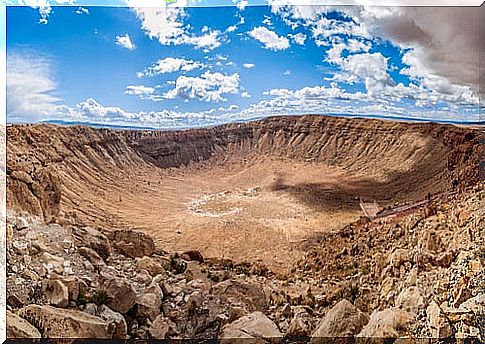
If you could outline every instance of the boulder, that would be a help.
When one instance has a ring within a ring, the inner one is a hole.
[[[50,304],[54,306],[63,308],[68,306],[69,302],[69,291],[67,287],[59,280],[44,280],[42,283],[42,287],[44,296],[47,301]]]
[[[397,297],[395,306],[408,312],[412,314],[416,315],[420,309],[424,307],[424,300],[419,289],[415,286],[411,286],[401,292]]]
[[[86,313],[94,316],[97,315],[98,311],[98,308],[96,304],[92,303],[87,303],[84,307],[83,311]]]
[[[268,304],[266,296],[262,287],[260,284],[246,282],[234,279],[230,279],[216,284],[212,286],[211,293],[218,296],[224,304],[227,304],[243,306],[247,312],[262,311],[266,309]]]
[[[453,334],[453,331],[451,325],[446,317],[436,302],[431,302],[426,311],[428,328],[430,333],[431,337],[437,339],[441,339],[449,337]]]
[[[461,310],[467,310],[472,312],[476,315],[484,315],[485,313],[485,293],[481,293],[474,297],[470,298],[459,305],[458,309]]]
[[[19,338],[41,338],[40,332],[31,324],[17,315],[7,310],[6,313],[6,334],[8,339]]]
[[[203,263],[204,261],[204,259],[200,251],[196,250],[189,250],[191,251],[186,251],[182,253],[181,258],[188,261],[198,261],[199,263]]]
[[[42,252],[40,255],[39,259],[43,264],[43,266],[47,272],[47,273],[52,274],[50,273],[54,272],[58,274],[63,274],[64,270],[64,259],[61,257],[54,255],[51,254],[47,252]]]
[[[299,307],[295,309],[293,318],[290,323],[285,336],[294,337],[306,337],[311,334],[312,326],[312,317],[303,307]]]
[[[78,249],[78,253],[85,258],[97,269],[101,268],[100,267],[105,265],[105,263],[101,257],[97,252],[92,249],[88,247],[81,247]]]
[[[104,234],[97,230],[93,228],[89,227],[81,227],[83,228],[76,227],[72,227],[72,233],[76,243],[76,246],[81,247],[87,247],[93,250],[104,260],[105,260],[110,256],[111,252],[111,247],[110,243],[108,239]]]
[[[128,331],[127,323],[123,316],[119,313],[115,312],[105,305],[101,305],[98,309],[99,316],[114,328],[114,332],[113,337],[115,339],[126,339]]]
[[[161,293],[157,294],[153,293],[145,293],[136,298],[136,316],[142,318],[147,318],[153,321],[160,314],[161,310],[160,310],[162,303]]]
[[[146,256],[141,258],[136,262],[136,267],[137,271],[145,270],[153,277],[165,273],[164,262],[160,261],[157,261],[157,259]]]
[[[132,308],[135,303],[136,299],[136,293],[134,289],[131,284],[127,281],[120,278],[106,279],[102,284],[101,289],[105,291],[110,299],[107,305],[111,309],[122,314],[126,313]]]
[[[74,276],[64,277],[59,276],[59,277],[55,278],[59,280],[68,288],[69,301],[76,301],[78,298],[80,290],[80,283],[78,278]]]
[[[352,337],[361,331],[361,329],[369,322],[369,317],[354,306],[349,301],[344,299],[339,302],[333,307],[328,312],[326,315],[318,325],[312,336],[311,343],[318,343],[326,341],[329,338],[339,338]]]
[[[12,221],[15,229],[18,230],[20,230],[25,229],[29,227],[29,223],[24,217],[20,216],[19,216]]]
[[[245,338],[249,339],[253,338],[270,340],[274,340],[283,337],[277,326],[265,315],[261,312],[257,311],[240,318],[233,322],[226,325],[222,328],[222,335],[218,338],[222,340],[241,339]]]
[[[48,338],[87,338],[108,339],[112,338],[109,328],[108,323],[98,317],[76,310],[61,309],[50,306],[30,305],[19,310],[18,315],[38,328],[43,337]]]
[[[175,325],[171,320],[164,317],[164,315],[160,314],[155,319],[148,330],[152,338],[161,340],[166,339],[168,335],[174,332],[175,332]]]
[[[149,236],[139,231],[131,230],[116,230],[110,234],[110,238],[112,239],[113,245],[120,253],[128,257],[136,258],[137,257],[151,256],[155,249],[155,245],[153,239]]]
[[[358,337],[363,339],[358,341],[361,343],[374,342],[376,338],[397,338],[402,337],[408,334],[409,327],[414,319],[411,314],[403,310],[395,308],[391,308],[381,311],[374,311],[371,315],[370,319],[368,323],[357,336]]]

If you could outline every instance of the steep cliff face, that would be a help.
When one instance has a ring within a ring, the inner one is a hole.
[[[263,161],[269,157],[290,161],[314,162],[341,169],[348,175],[360,177],[358,187],[365,188],[369,197],[378,197],[384,191],[393,197],[422,197],[428,192],[446,191],[460,184],[474,184],[478,178],[479,132],[445,125],[431,124],[409,124],[386,121],[316,116],[297,117],[276,117],[253,122],[182,131],[119,131],[81,127],[64,127],[45,125],[12,126],[7,129],[8,148],[7,159],[8,191],[8,207],[18,211],[24,210],[52,222],[59,212],[61,202],[66,206],[65,212],[75,203],[72,199],[85,196],[94,200],[100,195],[81,195],[98,189],[101,195],[118,186],[120,177],[135,176],[137,170],[152,171],[169,168],[197,169],[198,165],[221,165],[242,161]]]

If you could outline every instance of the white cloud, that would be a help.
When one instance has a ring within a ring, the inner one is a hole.
[[[285,1],[271,0],[272,11],[280,16],[291,28],[306,27],[310,29],[316,44],[320,46],[331,46],[335,56],[340,56],[338,49],[346,49],[352,53],[351,43],[356,43],[360,46],[352,49],[367,52],[370,48],[369,42],[387,40],[405,52],[404,60],[410,67],[404,71],[415,83],[423,86],[429,92],[434,94],[431,98],[450,99],[449,92],[455,92],[452,99],[477,99],[479,76],[485,73],[479,73],[479,11],[471,7],[411,7],[407,6],[395,7],[359,6],[285,6]],[[336,10],[352,20],[348,21],[327,18],[321,15]],[[475,93],[475,97],[469,98],[470,90]],[[414,98],[420,98],[422,94],[416,94]]]
[[[222,95],[229,94],[237,94],[239,91],[239,74],[235,73],[231,75],[226,75],[217,72],[213,73],[207,71],[199,77],[193,77],[181,76],[177,78],[174,88],[166,93],[164,97],[168,99],[173,99],[179,97],[185,99],[194,99],[194,98],[206,101],[213,101],[217,102],[226,100]]]
[[[197,48],[200,48],[209,51],[221,46],[219,39],[220,31],[216,30],[212,31],[208,28],[201,37],[189,33],[189,27],[184,25],[184,19],[186,15],[183,7],[170,7],[164,6],[156,8],[144,8],[136,7],[132,8],[138,18],[141,22],[141,27],[150,38],[158,40],[162,45],[179,45],[184,44],[193,45]]]
[[[298,34],[289,34],[288,36],[297,44],[301,45],[305,45],[305,40],[306,42],[307,37],[305,34],[301,33],[296,33]]]
[[[243,67],[247,69],[251,69],[255,67],[255,64],[253,63],[245,63],[244,62]]]
[[[52,7],[48,5],[42,5],[44,6],[39,6],[39,13],[41,17],[38,22],[41,24],[47,24],[48,22],[48,18],[52,11]]]
[[[252,31],[248,32],[250,36],[264,44],[264,48],[275,51],[288,49],[290,47],[289,40],[285,37],[279,36],[274,32],[270,30],[265,27],[255,27]]]
[[[216,30],[202,36],[186,37],[184,43],[193,45],[197,48],[203,48],[210,51],[220,46],[221,44],[219,40],[220,31]]]
[[[122,109],[118,107],[105,107],[100,104],[93,98],[89,98],[85,101],[80,103],[76,106],[82,117],[87,117],[93,119],[103,119],[109,121],[121,121],[132,118],[135,116],[129,113]]]
[[[134,50],[136,47],[132,42],[128,34],[123,35],[125,36],[116,36],[115,43],[120,46],[126,49],[130,50]]]
[[[141,111],[133,113],[118,107],[112,106],[104,106],[93,98],[89,98],[85,101],[81,102],[74,107],[64,105],[57,107],[57,119],[68,121],[71,120],[78,120],[95,123],[136,126],[150,126],[164,128],[174,127],[201,126],[210,123],[216,123],[220,118],[214,115],[215,110],[211,110],[198,112],[183,112],[167,110],[145,112]]]
[[[289,70],[285,70],[287,71],[284,71],[283,75],[286,76],[287,76],[291,75],[291,71]]]
[[[159,60],[151,66],[147,68],[142,72],[136,73],[139,78],[146,76],[150,76],[149,77],[161,74],[170,73],[181,71],[185,71],[186,72],[205,67],[203,63],[191,60],[187,60],[183,58],[177,58],[167,57],[167,58]]]
[[[153,87],[149,87],[141,85],[129,85],[128,87],[127,85],[125,92],[123,93],[130,95],[134,95],[143,96],[153,94],[155,90]]]
[[[78,7],[78,8],[75,12],[75,13],[80,15],[83,14],[89,15],[89,13],[90,13],[88,9],[83,7]]]
[[[251,98],[251,94],[250,96],[249,92],[245,91],[241,93],[241,97],[244,98]]]
[[[239,10],[242,11],[247,7],[248,3],[248,1],[246,0],[242,0],[240,1],[239,1],[236,5]]]
[[[54,95],[57,88],[56,83],[52,77],[51,64],[49,60],[33,52],[9,52],[7,56],[7,73],[6,77],[7,85],[7,119],[16,121],[21,120],[35,120],[40,117],[50,115],[54,113],[59,99]]]
[[[236,31],[241,24],[242,26],[245,22],[245,18],[239,14],[238,13],[239,18],[239,22],[235,24],[228,27],[225,31],[226,33],[230,33]]]

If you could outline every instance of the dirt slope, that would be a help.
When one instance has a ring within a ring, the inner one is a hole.
[[[127,131],[46,125],[12,126],[7,129],[7,208],[42,216],[46,222],[57,221],[114,227],[133,227],[149,232],[166,250],[199,249],[206,256],[263,261],[277,268],[284,268],[302,256],[298,243],[316,232],[324,232],[339,228],[360,218],[359,199],[376,200],[384,206],[424,199],[427,195],[451,190],[455,186],[475,183],[478,178],[479,137],[477,131],[437,124],[409,124],[385,121],[315,116],[279,117],[241,124],[230,124],[212,128],[170,132],[154,131]]]

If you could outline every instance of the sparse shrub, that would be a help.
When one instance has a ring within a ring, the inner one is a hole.
[[[172,257],[170,260],[170,270],[176,274],[179,274],[184,273],[187,267],[187,264],[179,259],[175,257]]]
[[[98,306],[104,305],[108,304],[111,300],[106,291],[102,290],[98,290],[94,295],[90,297],[90,301]]]
[[[84,292],[85,291],[80,291],[76,300],[76,303],[78,307],[82,305],[86,305],[89,301],[88,296],[87,298]]]

